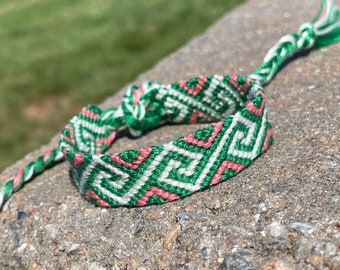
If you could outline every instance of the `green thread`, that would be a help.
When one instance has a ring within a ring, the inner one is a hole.
[[[247,77],[214,75],[197,77],[165,85],[155,82],[146,82],[140,86],[132,86],[128,88],[119,107],[103,110],[93,105],[86,106],[77,116],[72,118],[62,131],[59,146],[29,164],[4,184],[0,185],[0,208],[10,196],[36,175],[66,158],[72,166],[72,180],[85,198],[94,204],[105,207],[116,207],[121,205],[136,206],[166,203],[186,196],[232,177],[250,165],[252,161],[268,149],[273,142],[273,133],[265,105],[265,94],[262,86],[268,83],[287,59],[299,51],[322,47],[340,41],[340,13],[330,0],[322,0],[319,12],[309,23],[303,24],[297,32],[283,36],[276,45],[269,50],[260,67]],[[103,154],[111,145],[118,130],[127,127],[133,135],[140,136],[142,132],[166,121],[185,124],[210,122],[210,125],[167,144],[134,150],[127,150],[120,153]]]

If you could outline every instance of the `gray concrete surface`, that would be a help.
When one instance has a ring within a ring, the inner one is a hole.
[[[275,142],[268,152],[259,158],[247,169],[235,177],[208,190],[169,204],[139,208],[125,208],[107,209],[97,208],[83,199],[71,183],[68,173],[69,164],[63,163],[47,171],[28,184],[8,201],[0,215],[0,269],[266,269],[340,269],[340,185],[340,140],[340,43],[308,54],[289,63],[267,87],[269,115],[275,129]],[[274,44],[280,36],[297,30],[300,24],[312,18],[318,9],[319,0],[298,1],[294,0],[251,0],[222,18],[205,32],[160,62],[153,68],[138,77],[135,81],[152,80],[170,82],[193,76],[217,73],[246,75],[259,65],[268,48]],[[122,138],[112,146],[110,152],[163,143],[194,130],[199,126],[164,126],[137,140]],[[55,137],[50,144],[28,155],[6,170],[0,177],[1,182],[39,155],[57,143]],[[104,102],[103,107],[118,105],[123,90]]]

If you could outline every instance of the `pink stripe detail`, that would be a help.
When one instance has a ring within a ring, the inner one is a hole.
[[[63,154],[66,158],[67,157],[67,153],[72,150],[70,149],[72,148],[64,148],[63,150]]]
[[[271,129],[267,129],[267,132],[265,140],[264,139],[264,144],[262,150],[263,152],[267,150],[268,148],[268,144],[269,138],[273,136],[273,130]]]
[[[211,182],[210,181],[210,185],[214,185],[218,183],[219,183],[223,173],[226,169],[230,169],[238,173],[239,172],[244,169],[244,165],[237,163],[231,162],[233,161],[225,160],[227,161],[223,161],[218,169]]]
[[[199,76],[199,80],[196,86],[193,88],[187,86],[187,80],[180,80],[179,82],[179,86],[184,89],[188,91],[190,94],[197,95],[203,88],[204,84],[206,81],[207,80],[206,77],[202,76]]]
[[[96,150],[97,154],[100,154],[101,152],[101,147],[100,149],[101,144],[103,144],[108,147],[110,146],[114,139],[116,135],[116,131],[114,131],[106,138],[104,138],[96,139]]]
[[[61,138],[70,143],[73,145],[75,144],[74,137],[73,129],[70,125],[66,125],[65,128],[66,129],[68,129],[70,134],[70,137],[68,137],[63,134],[61,134]]]
[[[214,128],[210,136],[207,140],[200,140],[195,137],[194,136],[192,133],[183,138],[185,143],[196,145],[200,147],[209,148],[212,144],[216,137],[220,131],[223,125],[223,121],[218,121],[220,122],[212,123],[212,124]]]
[[[110,157],[112,161],[129,168],[132,169],[137,169],[144,160],[149,156],[152,151],[152,149],[150,148],[142,148],[141,147],[139,156],[132,162],[127,162],[121,159],[118,154],[120,153],[118,153],[112,154]]]
[[[266,97],[264,93],[262,92],[258,92],[257,95],[261,95],[262,97],[262,102],[260,108],[259,108],[255,106],[254,105],[252,101],[249,101],[247,104],[247,108],[249,111],[257,116],[258,116],[262,113],[265,103]]]
[[[98,203],[98,204],[103,207],[107,207],[110,205],[107,202],[102,199],[92,190],[88,190],[86,194],[86,199],[89,200],[91,199],[89,198],[94,198]]]
[[[84,155],[82,153],[78,152],[76,152],[75,155],[73,163],[74,167],[78,168],[80,166],[84,159]]]
[[[212,119],[203,113],[194,109],[189,121],[190,124],[193,124],[197,123],[197,117],[201,117],[207,119],[207,122],[211,122],[212,120]]]
[[[133,105],[136,106],[137,106],[138,102],[139,102],[143,92],[144,91],[143,86],[140,86],[137,91],[133,91]]]
[[[327,2],[326,2],[323,10],[319,17],[314,23],[315,24],[316,24],[320,21],[325,17],[327,12],[328,6]]]
[[[229,80],[232,85],[237,88],[237,90],[242,94],[240,95],[245,95],[246,91],[250,84],[252,80],[251,78],[247,78],[243,87],[240,86],[237,81],[238,77],[239,76],[234,75],[232,76],[230,76],[230,80]]]
[[[20,182],[20,180],[22,177],[25,171],[24,169],[21,169],[17,174],[14,180],[13,185],[13,189],[17,188]]]
[[[99,117],[100,116],[96,113],[90,111],[90,109],[89,111],[87,107],[83,107],[81,111],[81,114],[85,116],[86,117],[93,119],[98,119]]]
[[[142,198],[141,197],[137,203],[138,206],[142,206],[147,205],[147,203],[149,199],[152,195],[156,195],[170,202],[180,198],[177,194],[172,193],[157,187],[153,186],[144,194]]]
[[[44,154],[43,160],[45,163],[48,159],[52,151],[51,150],[49,151]]]

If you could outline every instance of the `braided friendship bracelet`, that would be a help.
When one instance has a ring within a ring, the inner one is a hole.
[[[262,86],[268,83],[287,58],[302,50],[323,47],[340,40],[340,13],[330,0],[322,0],[321,7],[317,15],[308,23],[303,24],[297,33],[285,35],[269,50],[261,66],[247,77],[218,75],[202,76],[165,85],[155,82],[146,82],[140,86],[132,86],[128,88],[120,106],[102,111],[98,107],[90,105],[82,109],[81,113],[71,119],[62,131],[59,146],[28,165],[0,187],[0,208],[13,192],[17,192],[23,184],[47,168],[66,158],[71,163],[72,179],[82,195],[94,204],[105,207],[116,207],[121,205],[138,206],[163,203],[181,198],[232,177],[248,166],[257,157],[267,150],[273,141],[272,127],[268,119],[265,104],[266,97]],[[128,127],[132,135],[139,136],[144,131],[167,121],[184,124],[213,122],[206,127],[166,144],[111,154],[101,154],[111,146],[118,130],[124,127]]]

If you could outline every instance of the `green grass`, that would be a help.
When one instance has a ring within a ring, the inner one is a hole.
[[[80,108],[89,103],[97,104],[156,63],[163,57],[201,32],[213,22],[237,4],[245,1],[237,0],[174,0],[170,1],[164,0],[38,0],[1,0],[0,5],[0,169],[1,170],[30,151],[49,141]]]

